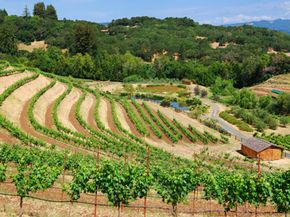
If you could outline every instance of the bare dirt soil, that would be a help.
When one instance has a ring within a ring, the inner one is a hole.
[[[108,100],[104,100],[106,101],[108,110],[107,109],[108,122],[110,130],[113,130],[111,131],[118,134],[119,133],[120,133],[115,124],[113,118],[112,113],[112,109],[111,104]]]
[[[121,91],[123,88],[123,83],[119,82],[103,81],[92,81],[88,82],[85,82],[86,85],[93,89],[97,89],[101,91],[108,92],[106,91],[113,93]]]
[[[49,107],[61,94],[65,91],[66,87],[64,84],[57,82],[55,85],[40,97],[35,106],[34,112],[36,119],[40,124],[45,125],[46,121],[46,114]]]
[[[0,94],[1,94],[10,86],[14,83],[24,78],[29,76],[30,75],[32,74],[30,73],[16,73],[18,74],[14,74],[6,76],[0,77]]]
[[[73,88],[70,94],[65,97],[65,98],[61,103],[58,109],[57,114],[61,123],[66,127],[74,131],[77,131],[70,121],[69,119],[69,115],[72,108],[75,103],[76,103],[80,96],[80,91],[74,88]]]
[[[48,45],[47,45],[45,41],[34,41],[33,43],[32,41],[30,45],[27,45],[23,43],[18,44],[18,50],[22,50],[26,51],[31,52],[36,49],[40,49],[47,50]]]
[[[274,89],[280,90],[285,92],[290,93],[290,74],[283,74],[281,75],[275,76],[266,81],[265,82],[255,86],[251,87],[250,89],[254,91],[257,95],[262,96],[267,95],[276,96],[278,95],[271,92]]]
[[[119,103],[116,103],[116,112],[119,120],[123,128],[132,133],[131,129],[126,119],[126,113],[123,108]]]
[[[100,105],[98,109],[99,115],[101,121],[104,125],[106,129],[110,129],[108,121],[108,108],[107,103],[104,99],[104,98],[101,97],[100,100]]]
[[[89,118],[90,113],[90,109],[93,107],[94,103],[94,96],[92,94],[88,94],[82,104],[80,108],[80,114],[84,120],[88,120]],[[94,118],[93,116],[92,118]]]
[[[2,128],[0,128],[0,143],[3,142],[1,143],[10,144],[19,144],[21,143],[18,139],[14,137],[6,130]]]
[[[4,102],[1,108],[0,107],[0,112],[10,120],[19,125],[19,122],[22,109],[26,101],[27,101],[33,97],[37,92],[49,84],[50,80],[44,76],[40,75],[38,78],[22,86],[13,92]]]

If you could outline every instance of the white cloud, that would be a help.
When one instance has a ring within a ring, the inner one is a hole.
[[[272,20],[274,19],[270,16],[252,16],[241,14],[239,14],[239,15],[231,17],[222,17],[221,19],[223,24],[240,23],[254,21],[268,20]]]
[[[289,15],[290,13],[290,1],[285,1],[282,5],[282,7],[285,11],[286,9],[286,15]]]

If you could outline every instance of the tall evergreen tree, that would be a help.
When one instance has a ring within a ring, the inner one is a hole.
[[[30,17],[30,12],[27,6],[28,5],[26,5],[23,12],[23,17],[26,18]]]
[[[49,19],[57,20],[58,19],[56,10],[54,6],[52,5],[47,5],[45,17]]]
[[[5,17],[9,15],[8,14],[6,10],[5,9],[1,10],[0,8],[0,24],[4,22]]]
[[[45,5],[43,2],[39,2],[35,4],[34,7],[33,14],[34,16],[38,16],[44,18],[45,18],[45,12],[46,14]]]

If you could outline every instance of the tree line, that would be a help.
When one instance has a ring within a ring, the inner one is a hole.
[[[118,81],[160,78],[190,79],[199,84],[209,86],[213,84],[218,76],[227,79],[233,79],[235,87],[249,86],[264,80],[275,74],[286,73],[290,70],[290,58],[282,53],[288,51],[290,46],[290,35],[270,30],[248,26],[232,27],[225,27],[206,25],[201,25],[188,18],[170,18],[160,19],[148,17],[137,17],[114,20],[107,26],[84,21],[58,20],[56,11],[53,5],[46,5],[42,3],[36,3],[33,10],[33,16],[31,16],[28,7],[24,9],[23,16],[9,16],[5,10],[0,10],[0,48],[1,58],[14,62],[36,66],[56,74],[71,75],[76,77]],[[23,51],[17,51],[17,42],[29,43],[35,40],[44,40],[48,43],[50,48],[48,52],[36,51],[31,54]],[[226,48],[213,49],[209,44],[216,41],[221,45],[227,45]],[[280,54],[267,54],[269,47],[281,52]],[[81,66],[77,67],[74,63],[75,60],[81,62]],[[59,51],[66,48],[65,53]],[[76,67],[76,71],[72,70]]]

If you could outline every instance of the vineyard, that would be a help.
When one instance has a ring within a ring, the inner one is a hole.
[[[61,198],[73,204],[81,201],[89,193],[93,199],[88,202],[94,206],[94,216],[98,213],[98,204],[105,202],[116,208],[120,217],[123,209],[137,203],[143,210],[146,217],[147,202],[152,202],[152,194],[159,203],[168,204],[173,216],[183,212],[192,213],[199,212],[196,205],[201,201],[195,200],[195,192],[199,191],[204,204],[212,200],[221,210],[221,215],[229,213],[243,213],[242,208],[247,205],[251,206],[256,214],[258,209],[267,210],[273,215],[289,212],[290,190],[290,171],[274,171],[268,170],[258,175],[250,162],[245,166],[222,159],[199,155],[189,158],[185,158],[175,153],[179,148],[216,147],[231,142],[230,138],[205,126],[197,127],[182,121],[177,116],[173,118],[159,109],[153,108],[150,103],[110,94],[89,88],[84,82],[68,77],[61,77],[32,68],[26,68],[1,61],[0,68],[0,143],[0,187],[8,185],[13,189],[10,194],[14,193],[19,199],[19,212],[22,214],[26,198],[58,188]],[[193,198],[194,205],[187,209],[182,208],[185,202]],[[105,119],[102,113],[105,105],[107,113]],[[18,145],[11,143],[11,138],[18,141]],[[162,143],[164,147],[160,147],[157,143]]]

